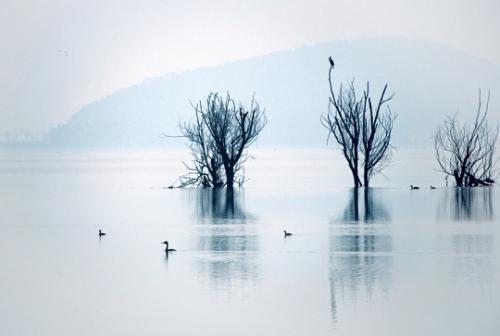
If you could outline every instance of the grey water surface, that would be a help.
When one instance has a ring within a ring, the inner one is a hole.
[[[443,177],[434,171],[432,157],[424,152],[399,152],[385,174],[374,179],[374,188],[356,191],[350,188],[351,179],[340,157],[331,150],[259,150],[248,160],[245,173],[250,179],[246,187],[229,192],[224,190],[166,189],[184,169],[180,161],[187,158],[184,152],[60,153],[26,152],[1,153],[0,163],[0,335],[417,335],[498,335],[500,331],[500,232],[498,216],[500,197],[498,188],[458,189],[445,187]],[[161,244],[165,239],[178,251],[166,255]],[[409,191],[409,183],[421,185],[421,190]],[[105,231],[108,235],[98,238],[97,229]],[[284,238],[284,228],[294,235]],[[436,190],[429,190],[430,183],[437,186]]]

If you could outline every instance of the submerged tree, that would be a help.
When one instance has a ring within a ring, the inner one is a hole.
[[[267,123],[266,115],[254,98],[249,108],[245,108],[241,103],[236,103],[228,94],[224,99],[218,93],[209,93],[204,106],[201,102],[195,106],[196,117],[195,121],[181,125],[181,133],[189,140],[194,164],[187,166],[190,172],[181,178],[181,186],[194,185],[206,187],[220,187],[225,186],[231,189],[236,183],[243,184],[244,178],[240,173],[243,164],[247,158],[247,149],[256,139]]]
[[[203,119],[213,139],[218,154],[221,158],[225,173],[227,187],[232,188],[237,179],[237,175],[242,167],[247,158],[247,149],[257,138],[260,133],[267,123],[267,119],[264,111],[253,97],[250,106],[247,110],[241,103],[236,104],[228,93],[225,99],[216,94],[210,94],[208,99],[214,102],[211,109],[207,110],[203,117]]]
[[[321,118],[322,125],[328,129],[328,140],[333,137],[341,149],[351,171],[355,187],[369,187],[371,177],[380,172],[389,163],[391,154],[390,143],[395,116],[389,108],[383,109],[384,105],[393,98],[393,95],[386,97],[387,87],[386,83],[376,104],[373,104],[370,94],[369,81],[361,97],[358,98],[353,80],[347,89],[341,83],[338,95],[336,95],[333,88],[332,75],[335,65],[330,56],[329,83],[330,93],[328,113]],[[360,176],[360,164],[362,168],[363,181]]]
[[[487,116],[489,105],[489,92],[484,109],[483,107],[481,90],[479,92],[478,107],[474,121],[472,125],[461,124],[456,116],[447,118],[442,125],[437,128],[434,138],[435,155],[441,171],[447,175],[453,177],[457,187],[489,186],[493,184],[497,173],[495,166],[498,160],[495,156],[496,144],[499,131],[498,125],[495,129],[490,128],[487,121]]]
[[[222,159],[217,150],[215,142],[205,124],[204,117],[206,111],[213,109],[215,101],[208,97],[204,107],[201,101],[196,105],[192,105],[195,111],[195,120],[191,122],[186,122],[180,126],[181,134],[189,140],[189,145],[193,159],[191,165],[184,163],[189,172],[180,178],[181,183],[181,187],[192,185],[203,187],[223,187],[224,181]]]

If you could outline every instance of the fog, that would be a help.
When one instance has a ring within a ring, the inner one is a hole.
[[[374,3],[366,1],[205,1],[79,1],[52,1],[50,5],[34,0],[3,2],[0,14],[0,48],[0,73],[2,80],[0,95],[0,131],[20,129],[38,132],[65,121],[87,103],[139,82],[146,78],[184,70],[222,64],[229,61],[243,59],[324,41],[345,39],[398,36],[447,44],[472,55],[498,64],[500,59],[499,22],[496,18],[500,5],[497,1],[386,1]]]

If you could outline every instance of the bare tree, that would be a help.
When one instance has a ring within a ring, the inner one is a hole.
[[[495,156],[496,144],[499,132],[499,128],[492,129],[488,126],[487,117],[489,105],[490,94],[488,94],[485,106],[483,107],[481,90],[479,90],[478,106],[475,118],[472,125],[461,124],[456,115],[453,117],[449,117],[437,128],[434,138],[435,155],[441,171],[447,175],[454,178],[457,187],[489,186],[493,184],[497,174],[495,167],[498,160]]]
[[[363,155],[363,169],[364,186],[369,188],[369,183],[372,176],[382,171],[388,164],[391,158],[390,144],[393,126],[396,116],[392,112],[389,107],[384,111],[381,112],[382,106],[393,98],[393,95],[386,98],[387,84],[385,84],[377,104],[374,108],[369,93],[369,83],[367,83],[367,87],[364,93],[364,107],[362,121],[362,142],[361,151]]]
[[[329,77],[330,89],[331,94],[330,99],[329,110],[326,116],[322,116],[321,120],[324,127],[329,130],[328,141],[332,135],[339,145],[351,171],[353,178],[355,187],[361,187],[362,183],[359,177],[359,146],[361,131],[361,117],[365,108],[365,103],[363,98],[357,99],[353,83],[345,90],[341,84],[337,98],[335,95],[332,86],[331,74],[333,69],[333,64],[330,69]]]
[[[222,159],[217,150],[216,144],[209,131],[204,120],[205,112],[215,108],[213,99],[209,96],[204,107],[201,101],[196,105],[192,105],[195,111],[195,121],[189,122],[180,125],[180,129],[183,136],[189,140],[189,145],[193,159],[191,165],[184,163],[189,172],[180,178],[181,183],[181,187],[192,185],[204,187],[222,187],[225,183],[224,181]]]
[[[228,93],[224,100],[218,93],[209,93],[204,105],[200,102],[194,106],[196,118],[193,122],[185,123],[180,126],[182,135],[189,140],[193,161],[191,165],[185,164],[189,172],[181,178],[181,187],[192,185],[207,187],[224,187],[233,188],[234,184],[242,184],[245,179],[241,172],[242,165],[247,160],[247,149],[256,139],[267,123],[265,113],[254,98],[248,110],[241,103],[237,104]]]
[[[328,113],[321,118],[322,125],[329,130],[328,139],[332,136],[340,147],[351,171],[355,187],[369,187],[371,177],[380,172],[389,163],[391,154],[390,149],[390,142],[395,116],[389,108],[383,110],[383,106],[392,99],[393,95],[386,97],[387,88],[386,84],[376,105],[373,104],[370,96],[369,81],[361,97],[357,96],[353,80],[346,90],[341,83],[338,95],[334,94],[332,75],[335,65],[330,56],[329,83],[330,93]],[[363,169],[363,182],[360,177],[359,166],[361,162]]]
[[[240,103],[237,104],[228,93],[225,99],[216,93],[210,93],[208,100],[214,102],[210,105],[213,106],[203,114],[203,120],[214,141],[217,153],[221,157],[226,179],[226,187],[231,189],[238,180],[238,174],[247,158],[247,149],[257,138],[260,133],[267,123],[267,119],[264,111],[253,97],[249,108],[247,109]]]

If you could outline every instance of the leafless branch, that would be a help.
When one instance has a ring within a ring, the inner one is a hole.
[[[488,93],[486,103],[483,108],[481,89],[479,90],[477,111],[472,125],[461,124],[456,115],[452,117],[447,117],[443,123],[437,129],[434,136],[434,147],[436,159],[440,169],[445,174],[454,178],[456,186],[462,187],[481,186],[488,186],[493,184],[499,172],[495,168],[499,157],[495,157],[496,147],[499,131],[498,125],[495,129],[490,128],[487,121],[487,115],[489,107],[490,94]]]
[[[210,93],[204,104],[200,102],[192,107],[195,109],[195,120],[191,122],[180,125],[181,132],[189,141],[193,160],[191,165],[187,165],[188,172],[183,179],[186,185],[194,185],[206,187],[220,187],[224,186],[231,188],[236,184],[241,185],[246,180],[240,171],[247,158],[247,149],[256,139],[267,123],[265,113],[253,97],[250,107],[246,108],[240,103],[236,103],[228,94],[224,99],[218,93]]]
[[[361,97],[357,97],[353,80],[346,89],[341,83],[338,95],[334,93],[332,75],[335,64],[330,57],[329,82],[330,94],[328,114],[321,116],[322,125],[328,129],[328,141],[332,136],[339,146],[347,162],[352,174],[355,187],[364,186],[368,187],[372,176],[382,171],[390,163],[391,153],[391,137],[394,121],[396,117],[389,108],[383,109],[386,103],[392,99],[394,95],[386,96],[387,85],[385,85],[376,106],[373,106],[368,83]],[[363,181],[361,181],[359,169],[361,163],[363,170]]]

